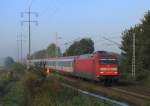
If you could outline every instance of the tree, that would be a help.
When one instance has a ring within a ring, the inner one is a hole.
[[[57,46],[53,43],[49,45],[47,49],[47,51],[48,57],[52,57],[61,56],[61,52],[59,47],[55,47]]]
[[[4,64],[5,68],[9,68],[11,65],[15,63],[13,59],[13,58],[8,56],[8,58],[7,56],[4,60]]]
[[[136,49],[135,47],[136,53],[136,72],[140,77],[141,75],[141,73],[147,73],[150,69],[150,61],[149,63],[150,58],[149,53],[150,55],[150,10],[149,12],[145,14],[144,18],[141,22],[141,24],[138,24],[133,27],[132,26],[129,30],[125,30],[122,34],[123,35],[122,40],[122,44],[121,48],[123,52],[122,51],[122,56],[123,54],[124,58],[122,62],[122,66],[124,66],[123,71],[128,72],[126,71],[130,71],[131,73],[132,56],[132,52],[133,48],[132,46],[133,38],[133,34],[135,34],[136,38],[135,44],[136,42]]]
[[[91,53],[94,51],[94,42],[89,38],[84,38],[79,41],[74,42],[71,46],[70,44],[70,47],[66,50],[65,54],[66,54],[70,56],[79,55]]]
[[[49,57],[50,58],[58,56],[61,56],[61,52],[59,47],[55,47],[57,46],[53,43],[51,44],[46,48],[48,49],[40,50],[32,54],[31,58],[34,59],[48,58]]]
[[[33,59],[37,59],[46,58],[46,50],[40,50],[32,54],[31,58]]]

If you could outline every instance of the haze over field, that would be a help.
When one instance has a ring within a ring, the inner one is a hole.
[[[0,67],[4,66],[4,59],[0,58]]]
[[[105,40],[101,37],[104,36],[115,41],[116,42],[121,43],[121,34],[123,31],[140,22],[144,15],[150,8],[150,1],[134,0],[103,0],[2,0],[0,4],[0,11],[1,15],[0,26],[0,58],[2,57],[11,56],[15,58],[17,57],[17,36],[22,32],[24,41],[26,40],[23,44],[23,55],[26,56],[28,47],[28,28],[26,22],[21,28],[20,21],[28,19],[25,15],[22,19],[19,14],[22,12],[27,11],[28,7],[32,3],[31,10],[39,13],[39,18],[32,17],[33,20],[39,20],[39,26],[32,25],[32,52],[45,48],[51,43],[55,42],[55,32],[58,32],[58,34],[62,39],[59,40],[59,44],[63,52],[66,46],[62,45],[66,42],[72,41],[79,38],[87,37],[91,37],[95,42],[95,46],[96,50],[106,50],[116,52],[120,52],[120,49],[115,45]]]

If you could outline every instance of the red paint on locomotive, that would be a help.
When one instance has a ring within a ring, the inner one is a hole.
[[[118,70],[118,66],[117,59],[114,55],[106,54],[94,54],[89,57],[85,58],[80,57],[75,60],[74,71],[75,69],[75,74],[77,74],[77,76],[78,76],[90,79],[96,80],[100,80],[102,76],[103,78],[112,77],[110,78],[117,77],[119,76]]]

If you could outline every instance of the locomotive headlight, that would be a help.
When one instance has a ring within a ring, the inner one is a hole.
[[[101,71],[100,73],[102,74],[105,73]]]
[[[104,71],[109,69],[108,68],[100,68],[100,71]]]
[[[113,73],[118,74],[118,72],[116,71]]]
[[[117,68],[110,68],[110,70],[115,71],[117,71]]]

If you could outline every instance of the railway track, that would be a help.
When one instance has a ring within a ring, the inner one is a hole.
[[[112,106],[130,106],[126,103],[121,102],[114,100],[110,99],[106,97],[99,95],[86,91],[76,88],[72,86],[68,85],[64,83],[61,83],[61,85],[69,88],[77,91],[86,95],[91,96],[98,99],[99,100],[105,104]]]
[[[134,85],[131,85],[130,83],[130,86],[115,86],[119,89],[123,89],[124,90],[133,92],[139,94],[140,93],[142,95],[147,95],[145,96],[150,97],[150,87],[146,87],[142,85],[136,85],[138,84]]]
[[[136,96],[134,97],[145,99],[150,101],[150,97],[142,94],[140,94],[130,91],[124,90],[126,89],[117,88],[113,87],[115,88],[112,88],[112,90],[116,90],[115,91],[124,93],[129,95]]]
[[[130,105],[137,106],[145,106],[150,101],[149,90],[147,91],[146,89],[145,93],[141,88],[134,88],[134,84],[132,87],[132,85],[126,86],[117,86],[117,85],[110,87],[104,87],[103,84],[90,82],[86,80],[76,78],[72,77],[58,75],[58,77],[61,77],[61,82],[62,80],[64,84],[65,83],[69,85],[73,86],[77,88],[82,89],[86,91],[92,92],[92,93],[104,96],[110,98],[124,102],[126,102],[130,104]],[[140,91],[142,90],[142,94]],[[137,84],[136,87],[138,87]],[[137,91],[135,90],[138,89]]]

